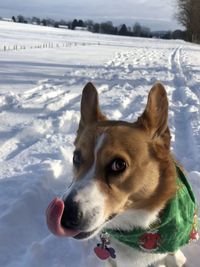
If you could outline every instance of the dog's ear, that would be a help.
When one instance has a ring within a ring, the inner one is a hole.
[[[152,88],[149,93],[147,104],[145,109],[142,115],[138,120],[138,122],[144,126],[148,131],[152,137],[152,138],[164,135],[166,133],[170,134],[169,133],[168,124],[168,102],[167,95],[166,91],[164,87],[161,83],[156,83]]]
[[[90,82],[88,83],[87,83],[83,90],[82,94],[81,105],[81,118],[80,120],[78,132],[79,132],[86,126],[90,124],[92,124],[98,121],[101,121],[106,120],[106,117],[101,113],[99,105],[98,94],[96,89],[94,85]]]

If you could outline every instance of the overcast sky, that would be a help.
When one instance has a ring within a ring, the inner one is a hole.
[[[149,27],[154,30],[159,30],[164,29],[164,30],[180,28],[175,20],[174,16],[176,9],[176,0],[120,0],[82,0],[84,1],[78,0],[0,0],[0,16],[5,17],[9,17],[20,14],[26,16],[36,16],[42,18],[67,19],[66,20],[75,18],[80,19],[92,19],[95,21],[102,21],[111,20],[116,24],[120,24],[123,22],[132,25],[137,21],[144,25]]]

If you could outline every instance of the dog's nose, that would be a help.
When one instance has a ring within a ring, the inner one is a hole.
[[[83,214],[81,210],[80,209],[79,204],[71,199],[66,199],[65,204],[65,206],[64,211],[62,216],[61,221],[62,226],[68,229],[80,230],[77,228],[79,228],[82,222]]]

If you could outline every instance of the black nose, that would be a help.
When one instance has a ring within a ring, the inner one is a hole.
[[[75,202],[71,199],[67,198],[65,202],[65,206],[63,214],[61,220],[61,225],[66,228],[69,229],[79,230],[79,228],[81,224],[83,216],[83,214],[77,202]]]

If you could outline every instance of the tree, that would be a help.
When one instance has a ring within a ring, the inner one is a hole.
[[[85,27],[83,20],[79,20],[77,24],[78,27]]]
[[[35,17],[34,16],[31,20],[33,24],[40,25],[41,21],[39,18]]]
[[[110,34],[114,34],[115,30],[115,27],[114,27],[112,22],[110,21],[102,23],[101,22],[99,32],[101,33]]]
[[[22,15],[18,15],[17,17],[17,21],[20,23],[24,23],[24,17]]]
[[[143,38],[144,37],[151,37],[151,32],[150,28],[143,26],[141,28]]]
[[[128,31],[126,26],[127,25],[123,24],[120,29],[118,33],[119,35],[123,35],[124,36],[128,35]]]
[[[85,25],[89,31],[93,32],[94,30],[94,22],[92,20],[88,20],[84,22]]]
[[[200,1],[198,0],[192,0],[193,4],[192,2],[193,11],[192,28],[193,33],[192,37],[192,41],[195,42],[200,43]]]
[[[114,27],[113,34],[116,35],[118,34],[118,28],[116,27]]]
[[[180,24],[184,26],[186,30],[187,34],[187,40],[189,41],[196,42],[200,42],[200,1],[198,0],[177,0],[178,10],[178,12],[176,16]]]
[[[73,30],[78,26],[78,22],[77,19],[74,19],[71,25],[71,29]]]
[[[43,26],[47,26],[47,20],[46,19],[42,19],[41,22]]]
[[[142,30],[142,28],[140,24],[136,22],[134,26],[133,27],[133,35],[138,37],[141,36]]]
[[[12,21],[15,22],[16,22],[16,20],[15,16],[12,16]]]
[[[94,33],[99,33],[100,31],[100,24],[99,23],[95,23],[93,29]]]
[[[51,26],[54,27],[56,22],[55,21],[55,20],[48,18],[46,20],[45,18],[47,26]]]
[[[172,39],[186,39],[185,32],[180,30],[176,30],[172,32],[171,35]]]

